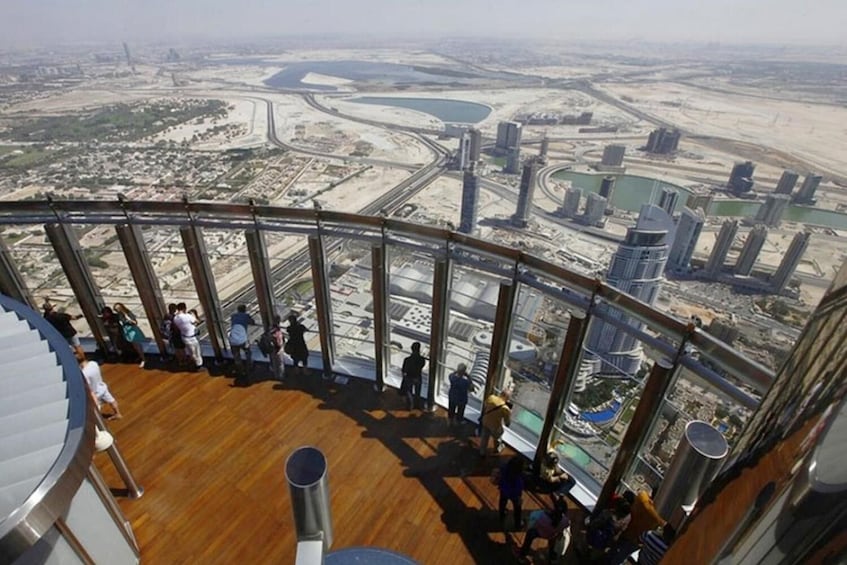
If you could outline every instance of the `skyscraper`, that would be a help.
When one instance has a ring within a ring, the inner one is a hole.
[[[779,227],[782,216],[790,201],[790,196],[783,194],[768,194],[756,214],[755,221],[763,224],[769,227]]]
[[[782,293],[793,275],[807,247],[808,247],[811,234],[810,232],[798,232],[795,235],[787,251],[775,273],[771,276],[770,280],[772,287],[772,291],[777,294]]]
[[[735,220],[725,220],[718,235],[714,246],[707,262],[704,270],[706,274],[713,277],[719,275],[723,267],[727,255],[734,241],[738,228],[738,222]]]
[[[648,152],[658,154],[670,154],[677,151],[681,135],[678,130],[669,131],[663,127],[652,131],[649,136],[645,149]]]
[[[668,242],[673,223],[669,215],[658,206],[647,204],[642,206],[636,226],[628,229],[625,240],[621,243],[612,259],[605,278],[611,286],[629,294],[650,305],[654,304],[658,296],[668,255]],[[595,320],[590,326],[586,346],[586,358],[594,364],[595,372],[634,374],[640,367],[642,355],[640,343],[636,337],[605,321]],[[643,328],[643,323],[624,315],[619,310],[611,310],[607,314],[622,323],[639,329]]]
[[[701,210],[685,207],[681,213],[677,222],[674,236],[668,259],[668,268],[674,271],[683,272],[689,270],[690,262],[705,221],[705,216]]]
[[[547,161],[547,155],[549,147],[549,139],[546,133],[543,138],[540,145],[539,158],[541,163],[546,165]]]
[[[727,185],[729,190],[734,193],[740,195],[751,191],[754,183],[752,179],[755,168],[755,166],[750,160],[742,163],[736,163],[733,168]]]
[[[671,217],[674,213],[679,196],[677,192],[668,187],[662,187],[659,203],[659,207],[666,211]]]
[[[622,145],[612,144],[605,147],[601,161],[597,168],[600,170],[617,170],[623,168],[623,163],[626,147]]]
[[[743,276],[749,276],[754,266],[760,252],[766,240],[768,231],[764,225],[756,225],[749,233],[746,239],[741,252],[737,260],[734,270],[735,274]]]
[[[796,195],[794,201],[799,204],[814,204],[816,200],[815,197],[815,193],[822,179],[820,175],[809,173],[805,178],[803,183]]]
[[[593,192],[588,194],[584,213],[582,217],[582,222],[588,225],[594,226],[601,225],[608,205],[607,200],[598,194]]]
[[[482,138],[482,134],[480,130],[472,127],[467,132],[470,138],[469,157],[469,161],[475,163],[479,161],[481,157]]]
[[[498,129],[496,142],[495,146],[497,151],[501,153],[505,153],[512,148],[519,147],[521,142],[522,124],[516,122],[507,121],[498,123]]]
[[[459,230],[461,233],[470,234],[476,229],[478,214],[479,198],[479,179],[475,172],[475,165],[472,163],[465,171],[463,177],[463,182],[460,223]]]
[[[509,148],[506,157],[506,161],[505,172],[512,174],[518,174],[520,171],[520,146]]]
[[[464,132],[458,139],[458,147],[457,152],[453,161],[453,169],[460,171],[466,169],[471,159],[471,145],[472,141],[471,136],[468,132]]]
[[[605,176],[601,181],[599,192],[599,195],[606,199],[607,205],[604,214],[610,215],[613,210],[612,201],[614,193],[616,179],[612,176]]]
[[[782,194],[791,195],[796,185],[799,175],[794,170],[784,170],[775,190],[775,193]]]
[[[582,189],[574,187],[570,187],[566,189],[562,210],[564,216],[570,218],[576,218],[579,212],[579,208],[582,196]]]
[[[530,158],[524,165],[521,180],[516,211],[512,219],[512,224],[517,227],[523,228],[527,227],[532,204],[533,195],[535,189],[538,166],[538,161],[534,158]]]

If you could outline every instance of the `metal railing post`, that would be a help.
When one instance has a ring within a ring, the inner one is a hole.
[[[165,313],[165,305],[157,277],[153,269],[139,226],[128,224],[122,224],[114,227],[126,259],[127,264],[134,281],[154,338],[161,355],[167,355],[167,345],[161,333],[161,322]]]
[[[429,367],[427,393],[427,410],[435,411],[435,392],[439,379],[439,372],[446,356],[447,322],[448,317],[451,268],[449,259],[436,259],[434,265],[433,293],[432,297],[431,330],[429,349]]]
[[[376,374],[376,386],[378,391],[384,390],[385,377],[388,373],[390,354],[390,334],[388,315],[389,286],[388,277],[387,252],[383,245],[373,245],[372,250],[372,285]]]
[[[582,312],[576,312],[571,314],[559,362],[548,402],[546,414],[536,450],[535,461],[539,462],[546,452],[548,448],[554,424],[565,407],[564,404],[567,400],[568,394],[575,384],[581,359],[581,351],[590,317],[588,313]]]
[[[495,389],[500,387],[504,364],[508,358],[515,299],[517,295],[517,284],[513,281],[502,281],[499,286],[498,301],[495,316],[494,328],[492,332],[492,341],[487,375],[483,393],[483,400],[493,393]]]
[[[334,343],[332,334],[331,301],[326,266],[325,255],[322,238],[318,236],[310,236],[308,240],[315,300],[316,314],[318,324],[324,375],[327,376],[331,374],[334,361]]]
[[[226,339],[226,331],[221,307],[214,278],[201,228],[193,225],[179,228],[186,254],[187,260],[203,313],[210,341],[217,361],[223,361]]]
[[[130,498],[135,499],[141,498],[144,493],[144,489],[137,483],[119,449],[117,443],[117,439],[109,432],[113,438],[111,444],[106,450],[119,475],[126,486]],[[109,431],[107,426],[99,410],[95,405],[92,409],[95,415],[97,428],[103,431]]]
[[[102,352],[110,351],[106,339],[107,333],[100,315],[104,302],[85,259],[77,237],[72,227],[66,224],[53,223],[44,225],[46,234],[52,245],[65,274],[95,339]]]
[[[596,504],[596,509],[606,508],[613,494],[627,471],[635,461],[639,450],[650,430],[650,423],[654,414],[660,409],[675,366],[672,362],[665,358],[655,362],[648,377],[635,411],[619,447],[615,458]]]
[[[273,283],[271,279],[267,248],[263,231],[256,229],[245,230],[245,236],[257,300],[258,307],[264,328],[270,327],[276,314],[273,290]]]

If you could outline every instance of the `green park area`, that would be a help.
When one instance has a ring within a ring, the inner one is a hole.
[[[24,121],[12,127],[7,134],[8,138],[16,142],[43,143],[105,141],[134,141],[160,132],[170,127],[195,119],[226,117],[227,113],[227,104],[221,100],[190,99],[178,101],[170,100],[146,102],[132,105],[120,104],[103,107],[88,113],[64,115],[46,116]]]

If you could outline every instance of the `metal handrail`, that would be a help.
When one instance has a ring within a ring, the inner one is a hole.
[[[447,246],[457,243],[464,249],[496,258],[506,264],[524,265],[558,282],[576,295],[572,304],[580,308],[589,297],[594,296],[608,305],[645,324],[652,331],[678,340],[688,335],[688,342],[708,361],[751,384],[763,395],[776,377],[773,372],[700,329],[689,332],[687,322],[675,318],[603,282],[540,258],[509,247],[442,228],[421,225],[395,219],[335,211],[199,201],[53,200],[4,201],[0,216],[0,224],[29,225],[48,222],[114,224],[131,222],[146,225],[187,225],[234,229],[259,226],[266,231],[287,231],[287,225],[275,225],[275,220],[299,223],[333,224],[356,229],[383,230],[410,237],[442,242]],[[352,231],[349,237],[358,237]]]

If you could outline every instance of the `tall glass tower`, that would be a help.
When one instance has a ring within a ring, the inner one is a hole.
[[[670,235],[673,230],[673,221],[666,211],[655,205],[646,204],[642,207],[635,227],[628,229],[624,242],[620,245],[612,259],[607,272],[607,282],[612,286],[650,305],[654,304],[658,294],[668,256]],[[639,369],[642,357],[640,345],[636,337],[623,331],[608,321],[598,321],[591,325],[586,346],[586,359],[593,363],[594,372],[634,374]],[[641,328],[643,324],[617,311],[609,311],[607,316],[624,324]]]

